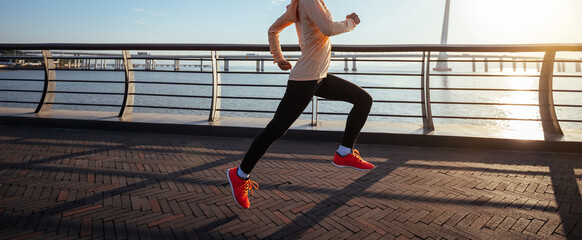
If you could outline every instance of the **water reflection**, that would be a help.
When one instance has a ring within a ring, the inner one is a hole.
[[[534,119],[540,119],[539,107],[534,105],[538,104],[538,93],[529,91],[508,92],[503,96],[496,99],[496,102],[512,104],[527,104],[526,106],[506,105],[499,105],[495,107],[502,112],[497,117],[503,118],[518,119],[528,119],[532,121],[524,120],[516,120],[500,121],[496,124],[503,129],[500,133],[505,138],[530,139],[543,139],[544,136],[542,126],[540,121],[533,121]],[[508,89],[536,89],[537,81],[533,81],[532,79],[526,79],[518,77],[508,78],[507,85]]]

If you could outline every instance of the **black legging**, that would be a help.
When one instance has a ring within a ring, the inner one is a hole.
[[[274,141],[283,136],[292,124],[293,124],[310,102],[314,95],[328,99],[345,101],[354,104],[348,116],[342,142],[342,146],[353,148],[359,134],[366,121],[372,105],[372,97],[364,90],[358,86],[348,81],[328,73],[328,76],[320,81],[315,80],[309,81],[288,81],[286,91],[279,105],[273,118],[261,133],[254,139],[241,164],[241,170],[246,173],[250,173],[255,165],[268,149]]]

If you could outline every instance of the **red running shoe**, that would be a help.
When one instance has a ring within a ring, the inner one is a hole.
[[[358,151],[359,150],[353,149],[352,154],[347,155],[344,157],[341,156],[336,152],[332,162],[333,165],[337,167],[350,167],[363,171],[368,171],[376,167],[372,164],[362,159]]]
[[[255,182],[249,180],[245,180],[241,178],[237,175],[238,167],[236,168],[232,168],[227,171],[227,176],[230,183],[232,193],[235,200],[240,206],[246,209],[250,207],[250,203],[248,197],[248,191],[251,190],[251,196],[253,193],[253,188],[259,189],[259,185]]]

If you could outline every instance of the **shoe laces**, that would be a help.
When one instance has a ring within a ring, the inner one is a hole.
[[[241,187],[242,189],[243,187],[244,193],[245,195],[249,195],[248,194],[249,189],[251,192],[251,196],[253,196],[253,188],[255,189],[259,189],[259,187],[258,183],[250,180],[246,180]]]
[[[353,149],[352,154],[352,155],[358,159],[360,161],[362,161],[362,159],[358,150],[357,149]]]

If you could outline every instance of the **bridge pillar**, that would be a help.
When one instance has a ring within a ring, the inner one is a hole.
[[[452,71],[452,69],[448,67],[448,64],[446,60],[448,59],[448,56],[446,52],[440,52],[436,66],[433,70],[435,71],[439,71],[443,72]]]
[[[357,63],[356,58],[357,57],[353,57],[352,60],[353,66],[352,67],[352,71],[355,71],[353,72],[357,71],[356,61]]]
[[[523,63],[524,72],[527,72],[527,62],[525,62],[525,59]]]
[[[442,32],[441,37],[441,45],[447,44],[448,40],[449,17],[450,7],[450,0],[446,0],[445,7],[445,11],[444,15]],[[433,69],[436,71],[451,71],[452,69],[448,67],[448,65],[446,61],[445,61],[448,57],[446,52],[441,52],[440,51],[438,60],[444,60],[442,61],[438,61],[435,68]]]
[[[503,72],[503,66],[504,68],[503,63],[503,58],[498,59],[500,60],[500,64],[499,62],[500,66],[500,72]]]
[[[174,62],[174,71],[179,71],[180,69],[180,63],[179,59],[175,59]]]
[[[476,59],[474,58],[472,58],[472,71],[475,72],[476,72]]]
[[[488,72],[488,58],[485,57],[484,60],[484,64],[485,72]]]
[[[261,59],[260,62],[261,72],[264,72],[264,59]]]
[[[345,63],[344,71],[347,71],[345,72],[349,71],[348,64],[348,58],[344,58],[344,65]]]
[[[513,71],[516,72],[517,66],[516,58],[511,59],[513,60]]]
[[[229,60],[225,59],[224,62],[224,71],[229,71]]]
[[[581,64],[582,63],[578,62],[576,64],[576,72],[581,72],[582,70]]]

